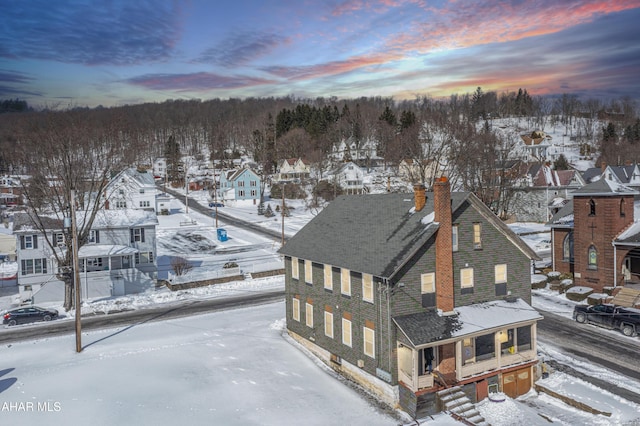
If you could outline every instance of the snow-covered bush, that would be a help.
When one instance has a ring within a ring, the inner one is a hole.
[[[578,302],[582,302],[590,295],[595,291],[592,288],[583,286],[575,286],[570,288],[566,291],[566,295],[567,299]]]
[[[531,278],[531,288],[534,289],[542,289],[546,287],[548,279],[546,275],[540,274],[533,274]]]

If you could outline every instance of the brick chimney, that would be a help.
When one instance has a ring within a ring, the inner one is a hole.
[[[437,232],[435,245],[436,253],[436,307],[444,312],[453,312],[454,306],[453,252],[452,239],[452,217],[450,184],[445,176],[437,179],[433,186],[434,200],[434,221],[440,224]]]
[[[424,207],[426,203],[426,190],[424,185],[420,184],[414,184],[414,193],[415,211],[417,212],[421,211]]]
[[[601,164],[601,172],[604,173],[607,167],[607,163],[604,161],[602,161]]]

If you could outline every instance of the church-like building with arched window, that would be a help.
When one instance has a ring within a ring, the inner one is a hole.
[[[640,192],[615,182],[603,178],[572,192],[573,199],[554,215],[550,221],[552,240],[552,261],[554,271],[573,273],[575,285],[591,287],[600,292],[606,287],[615,287],[636,282],[640,284],[640,222],[636,222],[634,211],[640,212],[640,201],[635,200]]]

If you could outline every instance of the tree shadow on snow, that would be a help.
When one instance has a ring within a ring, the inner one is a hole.
[[[164,316],[176,311],[183,309],[188,309],[190,305],[198,302],[196,301],[189,303],[173,308],[158,314],[143,321],[138,322],[130,325],[109,335],[85,345],[82,348],[82,350],[116,336],[125,332],[137,326],[150,322],[158,320]]]
[[[17,378],[6,378],[8,379],[4,379],[0,380],[0,393],[1,393],[10,388],[13,384],[17,382]],[[1,377],[8,374],[14,370],[16,369],[12,368],[6,368],[8,369],[1,370],[0,373],[0,377]]]

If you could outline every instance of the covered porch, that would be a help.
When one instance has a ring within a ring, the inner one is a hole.
[[[86,245],[81,247],[78,254],[80,270],[81,273],[91,272],[120,270],[134,268],[135,266],[134,262],[135,256],[140,251],[136,248],[122,245],[91,244],[93,245]]]
[[[401,383],[414,393],[435,392],[443,388],[478,381],[536,360],[536,322],[542,318],[538,312],[522,300],[518,299],[513,301],[496,301],[456,308],[454,315],[440,315],[436,312],[427,312],[402,316],[394,319],[398,332],[397,352],[398,378]]]

